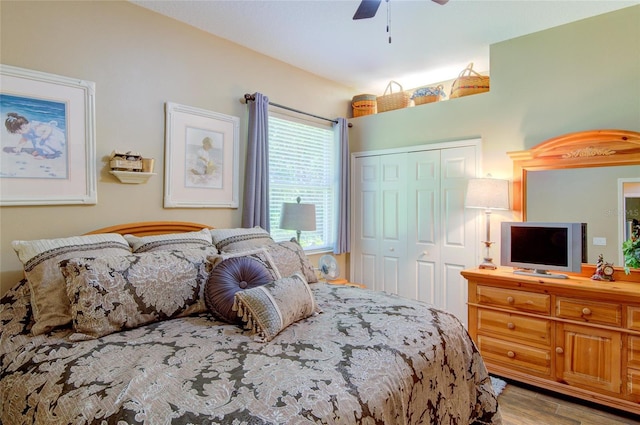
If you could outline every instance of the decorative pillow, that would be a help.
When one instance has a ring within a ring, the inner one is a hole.
[[[257,226],[253,228],[218,229],[210,229],[213,241],[213,243],[220,252],[231,252],[240,251],[258,248],[274,242],[274,241],[266,230]]]
[[[281,276],[285,277],[290,276],[297,272],[299,272],[303,274],[307,282],[314,283],[318,281],[318,279],[314,269],[301,246],[297,242],[291,241],[285,241],[271,244],[266,246],[265,248],[271,256]]]
[[[302,274],[296,272],[295,274],[261,286],[237,292],[235,296],[234,308],[242,319],[245,328],[257,334],[262,341],[266,342],[271,340],[279,333],[291,324],[308,317],[318,312],[312,292]]]
[[[148,252],[163,250],[173,250],[206,247],[212,246],[212,239],[210,229],[205,228],[197,232],[190,232],[169,234],[165,234],[140,237],[128,234],[123,236],[131,246],[133,253]]]
[[[29,283],[31,294],[32,306],[35,323],[32,329],[32,335],[38,335],[48,332],[56,327],[66,325],[71,322],[70,304],[66,294],[65,280],[59,269],[58,265],[61,260],[77,257],[97,257],[102,256],[125,255],[131,253],[129,245],[122,235],[116,234],[98,234],[56,239],[45,239],[28,241],[16,240],[11,243],[24,267],[24,271]]]
[[[74,331],[96,338],[126,329],[131,329],[148,323],[207,311],[203,298],[203,291],[211,269],[211,265],[206,258],[212,251],[204,249],[188,249],[190,250],[159,251],[118,256],[94,258],[75,258],[60,262],[60,268],[67,281],[67,294],[71,304]]]
[[[238,325],[242,324],[236,313],[232,309],[234,302],[234,297],[237,292],[266,284],[274,280],[269,270],[258,260],[249,256],[227,258],[221,262],[213,269],[205,286],[204,297],[207,308],[211,311],[214,316],[221,320]]]

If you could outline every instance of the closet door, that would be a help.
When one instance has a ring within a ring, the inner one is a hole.
[[[355,158],[353,173],[353,197],[351,271],[351,281],[363,283],[371,289],[380,290],[431,303],[454,314],[466,325],[467,321],[467,285],[459,271],[475,265],[479,247],[477,243],[474,211],[463,208],[468,178],[476,176],[477,146],[455,147],[359,157]]]
[[[441,150],[441,242],[440,246],[441,252],[438,281],[438,306],[454,314],[461,320],[463,324],[467,325],[467,284],[460,271],[475,265],[479,246],[477,242],[475,222],[476,214],[473,210],[465,209],[464,204],[467,183],[468,179],[476,176],[477,171],[476,150],[474,146],[462,147]]]
[[[354,196],[352,221],[353,235],[351,258],[352,280],[366,284],[369,288],[397,294],[400,283],[406,279],[406,257],[407,253],[406,236],[407,221],[406,214],[406,153],[356,158],[352,177],[354,181]]]
[[[476,175],[476,151],[473,146],[409,153],[407,168],[409,172],[407,181],[408,197],[407,212],[408,216],[407,279],[400,286],[398,294],[434,304],[438,307],[453,312],[465,325],[467,320],[466,296],[467,292],[466,282],[460,274],[460,270],[473,266],[477,250],[475,243],[475,225],[473,219],[468,219],[469,213],[464,207],[464,202],[467,180]]]
[[[402,286],[400,295],[438,305],[438,293],[437,286],[440,260],[441,256],[439,243],[441,239],[440,230],[441,217],[440,212],[440,150],[409,152],[407,166],[408,172],[407,185],[408,197],[407,212],[408,216],[407,279]]]
[[[380,241],[381,227],[380,223],[381,211],[380,206],[381,202],[380,179],[380,156],[375,156],[356,157],[352,173],[352,216],[351,220],[352,234],[352,247],[350,255],[351,281],[365,284],[370,289],[380,290],[382,284],[376,271],[381,258],[380,251]]]
[[[406,186],[407,176],[407,153],[383,155],[380,158],[381,176],[380,188],[381,196],[381,233],[380,244],[381,263],[378,265],[381,281],[376,288],[391,293],[403,295],[401,290],[404,286],[407,279],[407,216],[406,211],[407,207],[407,191]]]

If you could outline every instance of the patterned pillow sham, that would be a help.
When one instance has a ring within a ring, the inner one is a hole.
[[[159,251],[160,250],[176,250],[193,248],[208,247],[212,247],[212,239],[210,229],[206,228],[200,231],[180,233],[154,235],[141,237],[128,234],[124,236],[134,253]]]
[[[74,331],[95,338],[123,330],[137,327],[149,323],[207,311],[202,294],[212,266],[206,259],[212,253],[211,249],[194,249],[140,253],[133,253],[129,255],[94,258],[75,258],[60,262],[60,268],[67,281],[67,294],[71,304]],[[82,335],[75,335],[74,339],[81,339]]]
[[[58,266],[59,262],[66,259],[77,257],[98,257],[130,254],[131,250],[126,240],[119,234],[97,234],[55,239],[46,239],[26,241],[18,240],[12,242],[12,246],[23,265],[26,278],[28,279],[31,293],[31,301],[35,323],[31,330],[33,335],[39,335],[50,331],[57,327],[71,324],[71,306],[67,296],[65,280]]]
[[[269,233],[258,226],[251,228],[217,229],[210,229],[213,243],[220,252],[234,252],[258,248],[270,244],[274,242]]]
[[[308,283],[314,283],[318,281],[315,271],[303,249],[296,241],[286,241],[270,244],[265,247],[273,260],[281,276],[285,277],[290,276],[297,272],[302,273]]]
[[[237,292],[266,284],[274,280],[270,272],[259,260],[250,256],[241,256],[229,258],[224,260],[214,267],[205,286],[204,297],[206,305],[209,310],[216,318],[232,324],[241,325],[242,323],[233,310],[234,297]]]
[[[259,340],[266,342],[270,341],[279,333],[291,324],[306,318],[320,311],[317,307],[314,297],[309,286],[301,273],[295,274],[261,286],[237,292],[235,298],[234,309],[241,318],[245,328],[257,334]]]

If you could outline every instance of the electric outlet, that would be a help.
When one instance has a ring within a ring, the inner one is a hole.
[[[606,237],[594,237],[593,240],[593,245],[598,246],[606,246],[607,242],[606,239]]]

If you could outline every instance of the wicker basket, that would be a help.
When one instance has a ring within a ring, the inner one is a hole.
[[[369,115],[377,113],[377,106],[376,95],[368,94],[362,94],[353,97],[352,101],[353,117],[357,117]]]
[[[450,99],[476,94],[486,92],[490,90],[490,77],[481,75],[473,70],[473,63],[470,63],[459,75],[452,85],[451,90]]]
[[[384,112],[397,109],[401,109],[409,106],[411,102],[411,94],[404,91],[401,85],[395,81],[391,81],[387,86],[383,95],[377,97],[377,108],[378,112]],[[398,85],[400,91],[393,94],[392,84]]]
[[[419,105],[436,102],[440,100],[444,96],[443,85],[439,85],[436,87],[425,87],[415,90],[412,97],[416,106]]]

